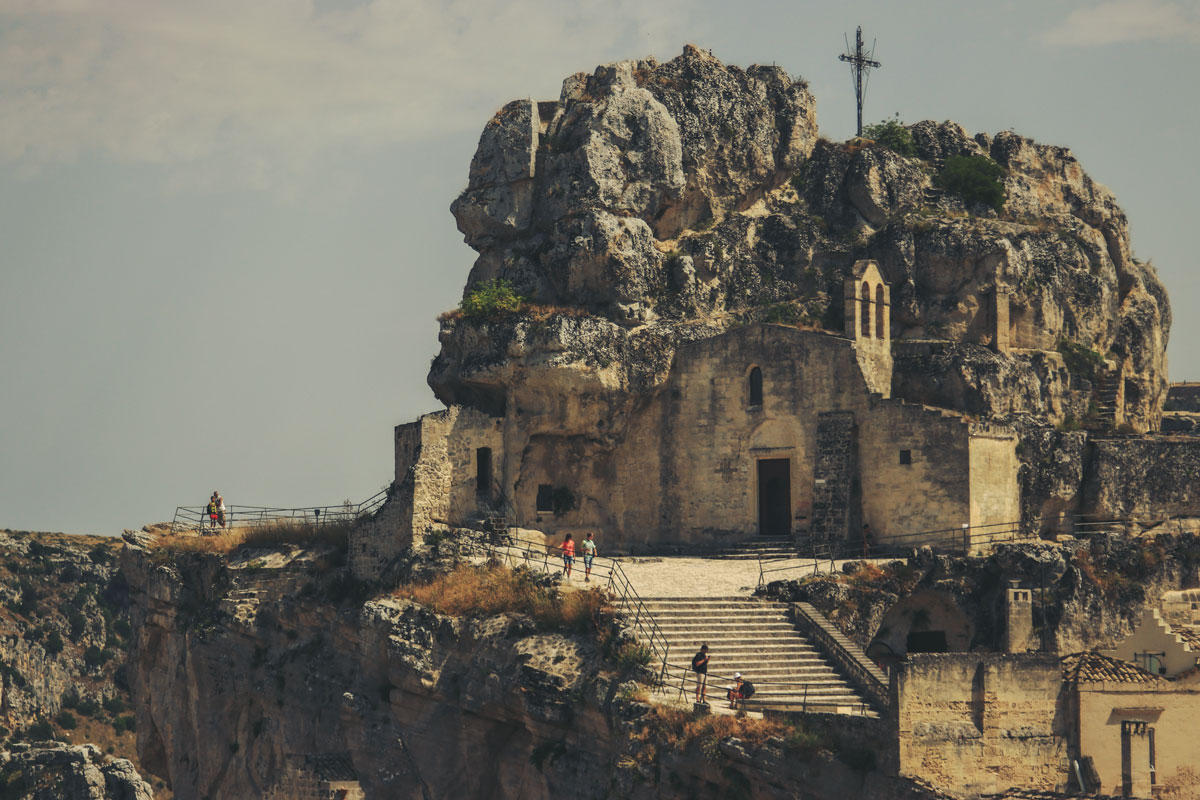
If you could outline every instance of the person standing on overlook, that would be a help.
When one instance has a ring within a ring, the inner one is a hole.
[[[560,546],[564,564],[564,573],[567,579],[570,580],[575,553],[575,545],[572,533],[567,533],[562,544]]]
[[[706,692],[707,670],[709,661],[708,648],[707,643],[702,643],[700,649],[694,656],[692,660],[692,669],[696,678],[696,704],[706,702]]]
[[[585,540],[582,544],[585,569],[585,581],[590,581],[590,576],[592,569],[593,560],[597,552],[596,546],[593,540],[593,533],[589,531],[586,534]]]

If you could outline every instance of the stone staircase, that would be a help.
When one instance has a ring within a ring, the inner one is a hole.
[[[732,682],[733,673],[740,672],[757,687],[746,707],[766,707],[874,714],[861,697],[834,669],[808,638],[788,619],[786,604],[738,597],[699,597],[695,598],[642,598],[668,643],[671,663],[666,676],[666,690],[673,700],[678,693],[681,680],[685,680],[685,697],[694,697],[695,686],[689,662],[701,643],[708,643],[710,656],[708,700],[716,706],[723,697],[724,687]]]
[[[791,537],[771,536],[759,536],[738,543],[709,554],[705,554],[704,557],[740,560],[766,560],[797,557],[798,553],[797,547]]]
[[[1115,422],[1118,403],[1120,384],[1120,376],[1107,373],[1099,373],[1096,377],[1095,400],[1101,420],[1111,424]]]

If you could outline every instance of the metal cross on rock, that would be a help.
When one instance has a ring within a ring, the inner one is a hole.
[[[870,70],[882,66],[880,62],[873,60],[875,43],[873,39],[871,51],[864,53],[861,25],[856,29],[856,42],[855,49],[851,51],[847,40],[847,53],[839,55],[839,60],[850,63],[856,95],[857,107],[857,135],[861,138],[863,129],[862,122],[862,112],[865,87],[869,79]]]

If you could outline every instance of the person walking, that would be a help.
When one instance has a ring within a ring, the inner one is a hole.
[[[863,556],[865,558],[869,556],[870,543],[872,536],[871,528],[869,524],[863,524],[862,534]]]
[[[709,661],[708,648],[707,643],[702,643],[698,652],[694,655],[691,665],[696,678],[696,704],[706,702],[706,694],[707,670]]]
[[[584,542],[582,543],[583,549],[583,556],[585,568],[585,582],[590,581],[590,576],[592,569],[593,560],[597,552],[596,546],[593,540],[593,533],[589,531],[586,534]]]
[[[563,572],[570,581],[575,554],[575,545],[572,533],[567,533],[560,547],[562,554],[564,565]]]

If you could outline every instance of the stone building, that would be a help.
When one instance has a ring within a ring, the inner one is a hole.
[[[678,346],[664,382],[619,415],[590,395],[587,387],[525,386],[519,376],[509,384],[495,415],[457,404],[395,429],[398,528],[419,536],[431,526],[465,524],[500,506],[512,524],[554,536],[591,529],[606,552],[627,552],[663,544],[705,547],[725,545],[758,535],[838,540],[856,536],[867,523],[880,543],[961,545],[965,528],[1010,523],[1020,518],[1014,433],[1002,427],[974,422],[963,415],[892,398],[888,290],[874,262],[859,261],[845,284],[845,330],[842,336],[777,324],[749,324]],[[366,565],[373,560],[364,549],[355,555]]]

